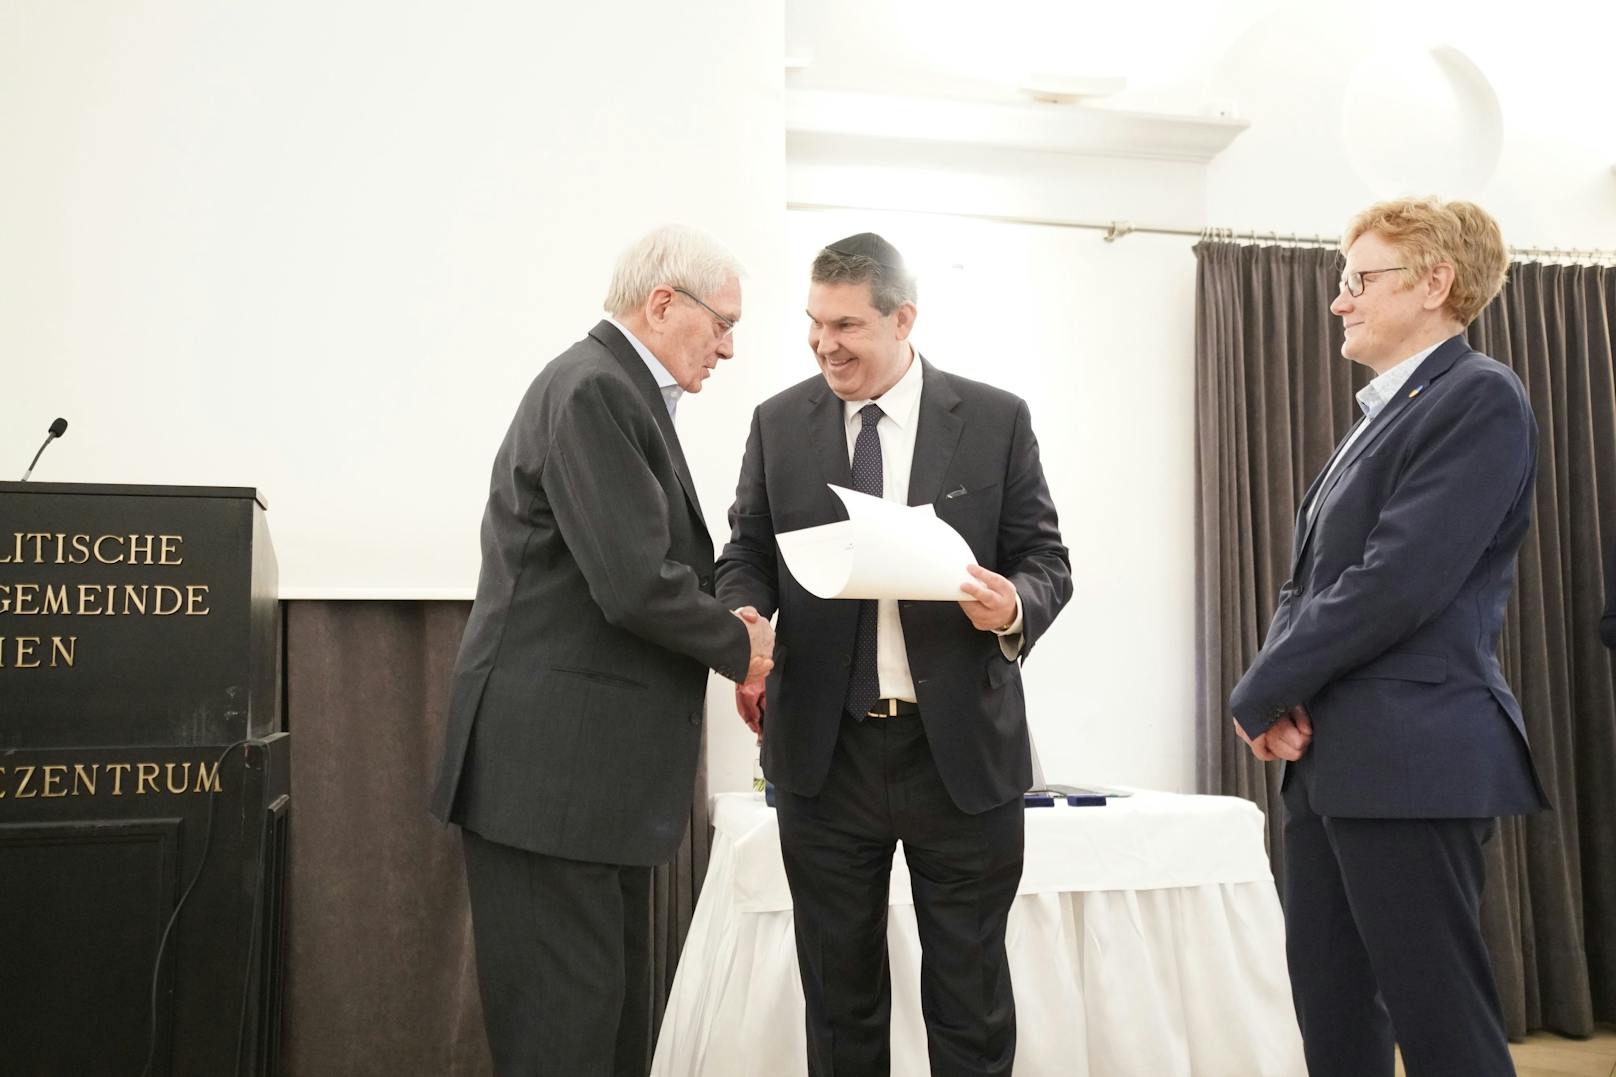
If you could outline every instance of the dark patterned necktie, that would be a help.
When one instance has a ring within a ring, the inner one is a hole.
[[[880,691],[877,657],[877,623],[878,603],[874,600],[861,600],[849,683],[846,698],[846,710],[856,716],[864,716],[875,703]],[[884,412],[877,404],[871,403],[859,410],[862,426],[856,438],[851,470],[852,487],[855,491],[879,498],[883,496],[883,471],[880,440],[877,425]]]

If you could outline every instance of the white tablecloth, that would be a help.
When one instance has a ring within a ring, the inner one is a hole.
[[[1244,799],[1141,792],[1100,807],[1028,808],[1026,863],[1007,929],[1018,1020],[1017,1077],[1306,1077],[1285,964],[1283,920],[1264,851],[1261,814]],[[803,1010],[791,915],[774,812],[750,794],[722,794],[714,798],[715,848],[671,994],[652,1066],[653,1077],[799,1077],[806,1073]],[[901,846],[894,867],[888,937],[893,988],[892,1077],[926,1077],[925,1033],[919,1006],[919,944]]]

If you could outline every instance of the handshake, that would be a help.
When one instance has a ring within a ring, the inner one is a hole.
[[[750,641],[751,651],[748,669],[745,679],[746,683],[760,682],[773,668],[774,632],[769,621],[761,617],[755,608],[748,605],[732,611],[746,626]]]

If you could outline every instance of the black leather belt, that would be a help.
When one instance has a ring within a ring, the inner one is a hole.
[[[911,701],[893,698],[879,698],[866,714],[866,718],[879,719],[914,716],[919,714],[919,708],[917,703]]]

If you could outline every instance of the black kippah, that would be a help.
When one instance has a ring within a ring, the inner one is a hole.
[[[903,268],[903,259],[895,247],[878,234],[871,232],[864,232],[844,238],[828,245],[826,249],[844,256],[861,256],[870,258],[886,268],[901,272]]]

